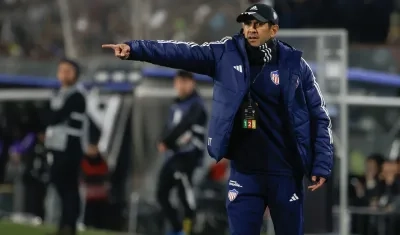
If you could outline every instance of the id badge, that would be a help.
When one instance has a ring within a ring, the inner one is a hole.
[[[257,128],[258,110],[255,103],[253,102],[245,102],[242,106],[242,127],[245,129],[253,129],[253,130]]]

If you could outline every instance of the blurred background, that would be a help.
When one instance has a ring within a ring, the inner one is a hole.
[[[111,52],[100,49],[102,43],[117,43],[135,39],[159,39],[193,41],[199,43],[214,41],[239,32],[240,27],[234,18],[251,3],[262,2],[273,5],[280,16],[281,30],[278,37],[304,52],[304,56],[314,70],[328,105],[334,126],[336,159],[333,178],[323,190],[307,196],[305,207],[306,234],[353,234],[400,235],[400,97],[400,0],[111,0],[0,0],[0,217],[9,222],[0,222],[0,230],[9,235],[20,234],[24,225],[52,227],[57,221],[59,210],[53,187],[48,184],[48,166],[41,138],[49,97],[59,85],[55,77],[58,60],[65,55],[78,60],[85,70],[81,80],[87,90],[88,111],[101,131],[100,149],[108,169],[97,173],[104,176],[101,184],[92,185],[88,179],[91,171],[82,166],[82,203],[87,210],[81,215],[80,230],[87,231],[91,228],[115,232],[93,232],[89,234],[115,234],[119,233],[151,235],[163,234],[163,222],[153,195],[161,159],[156,150],[156,142],[162,130],[167,112],[175,94],[172,85],[173,70],[139,62],[121,61],[113,58]],[[226,197],[225,185],[230,166],[225,163],[216,164],[206,155],[205,165],[195,174],[196,193],[199,209],[193,234],[225,234],[227,227],[224,202]],[[210,109],[212,95],[212,85],[207,77],[197,76],[199,89],[206,99]],[[265,232],[273,235],[267,210],[265,214]],[[95,222],[86,227],[85,212]],[[26,145],[26,138],[36,138],[31,145]]]

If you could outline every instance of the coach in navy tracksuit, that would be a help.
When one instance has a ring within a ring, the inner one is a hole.
[[[227,205],[231,234],[238,235],[259,235],[264,209],[269,206],[277,235],[303,235],[303,195],[302,178],[304,174],[315,183],[309,189],[314,190],[322,186],[331,173],[333,161],[333,150],[330,119],[326,110],[325,103],[310,67],[302,57],[301,52],[282,42],[275,39],[278,29],[278,16],[272,7],[261,4],[255,4],[238,16],[237,21],[242,23],[243,27],[241,33],[232,37],[228,37],[216,42],[199,44],[170,41],[157,41],[137,40],[121,44],[103,45],[103,48],[112,48],[118,58],[143,61],[175,68],[180,68],[212,76],[214,81],[213,103],[207,142],[209,154],[218,161],[225,157],[233,160],[230,178]]]

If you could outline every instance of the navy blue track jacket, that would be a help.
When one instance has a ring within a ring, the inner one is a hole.
[[[196,73],[208,75],[213,78],[214,85],[212,110],[207,141],[209,154],[218,161],[226,156],[235,116],[241,106],[243,98],[249,91],[250,68],[245,47],[245,38],[241,33],[232,37],[226,37],[219,41],[207,43],[200,45],[192,42],[136,40],[127,42],[131,50],[129,59],[148,62],[159,65],[191,71]],[[290,127],[289,138],[293,138],[297,148],[299,161],[302,165],[302,172],[309,177],[313,175],[326,177],[330,176],[333,163],[333,142],[331,128],[331,122],[321,92],[310,67],[302,57],[302,52],[295,49],[279,40],[278,45],[279,49],[279,72],[280,82],[283,87],[283,94]]]

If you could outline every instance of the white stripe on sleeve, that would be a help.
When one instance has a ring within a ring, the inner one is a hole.
[[[325,113],[329,121],[329,123],[327,127],[329,135],[330,143],[331,144],[333,144],[332,126],[332,123],[330,118],[329,113],[326,107],[326,104],[320,89],[319,84],[318,84],[311,68],[307,62],[302,58],[303,61],[310,70],[313,78],[313,84],[315,87],[320,98],[321,102],[321,107]]]

